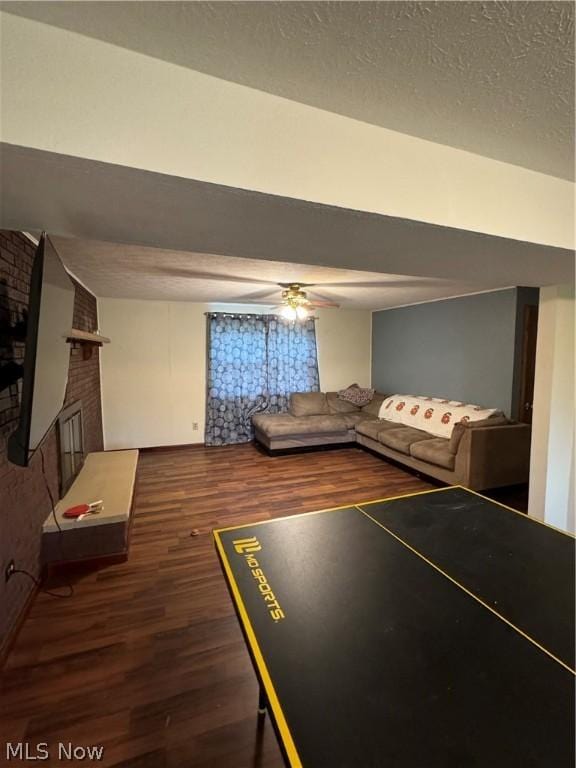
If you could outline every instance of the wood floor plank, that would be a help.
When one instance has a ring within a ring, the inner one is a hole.
[[[432,484],[357,448],[269,457],[251,444],[220,448],[143,451],[139,461],[129,561],[76,577],[74,597],[62,601],[39,594],[3,671],[0,694],[0,732],[36,743],[44,741],[105,745],[104,758],[97,765],[119,768],[280,768],[283,764],[270,722],[258,733],[256,716],[257,684],[212,544],[211,528],[250,522],[433,488]],[[42,765],[61,765],[54,755]]]

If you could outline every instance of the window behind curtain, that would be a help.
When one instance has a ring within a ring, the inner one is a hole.
[[[297,391],[318,391],[319,385],[315,328],[314,319],[295,323],[273,315],[231,315],[215,313],[208,315],[208,381],[206,431],[205,440],[207,445],[219,445],[246,442],[254,438],[250,416],[259,411],[280,412],[287,410],[290,393]]]

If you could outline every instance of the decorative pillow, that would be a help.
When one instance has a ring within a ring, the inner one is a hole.
[[[495,415],[502,415],[498,409],[491,409],[447,399],[397,394],[384,401],[380,409],[379,418],[381,418],[425,431],[435,436],[450,439],[455,424],[474,422],[486,419]]]
[[[345,389],[338,391],[338,398],[351,403],[359,407],[362,407],[368,404],[374,396],[374,389],[370,388],[362,388],[357,385],[359,384],[354,384]]]
[[[315,415],[329,415],[330,413],[325,393],[321,392],[307,392],[305,393],[293,393],[290,395],[289,412],[292,416],[299,417]]]

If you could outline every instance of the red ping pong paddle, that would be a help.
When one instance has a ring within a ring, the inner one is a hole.
[[[87,504],[80,504],[69,508],[63,512],[63,517],[68,518],[78,518],[83,515],[90,514],[96,514],[101,511],[103,504],[101,500]]]
[[[90,505],[86,504],[82,504],[71,507],[64,511],[63,517],[70,518],[76,518],[90,511]]]

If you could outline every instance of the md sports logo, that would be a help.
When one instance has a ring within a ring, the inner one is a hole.
[[[252,553],[256,552],[261,551],[261,547],[256,537],[249,537],[251,538],[241,539],[233,541],[235,551],[239,554]]]
[[[254,557],[254,553],[262,551],[262,547],[256,537],[240,539],[232,541],[236,554],[243,556],[245,562],[250,571],[253,578],[257,584],[259,592],[264,602],[271,619],[276,623],[284,619],[285,615],[274,593],[271,588],[267,578],[262,569],[258,560]]]

